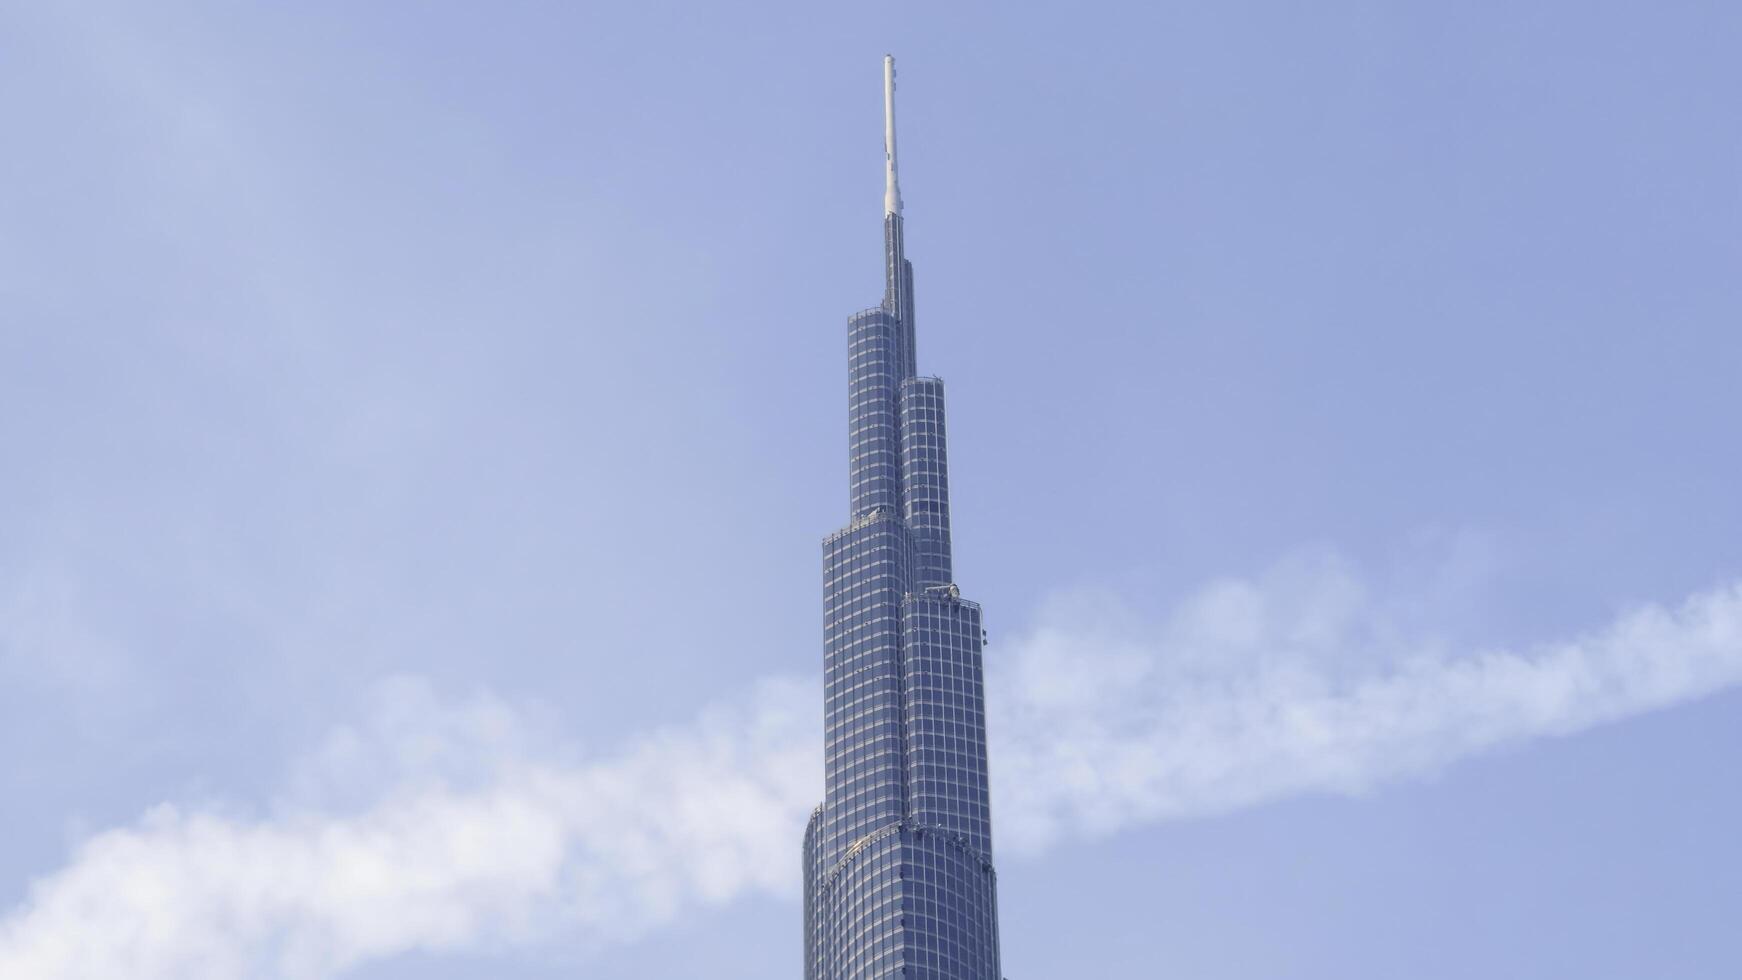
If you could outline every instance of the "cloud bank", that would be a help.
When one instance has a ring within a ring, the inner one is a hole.
[[[789,895],[796,889],[798,831],[821,790],[816,683],[777,678],[683,726],[651,732],[611,754],[584,758],[530,714],[488,697],[446,703],[415,679],[384,684],[367,726],[336,730],[287,780],[286,799],[260,812],[159,805],[135,824],[93,835],[0,922],[0,977],[208,980],[254,977],[317,980],[401,952],[488,948],[554,934],[607,943],[639,935],[687,909],[757,892]],[[1693,699],[1742,683],[1742,582],[1699,593],[1672,607],[1642,605],[1585,635],[1519,650],[1454,651],[1430,636],[1405,636],[1390,605],[1335,561],[1287,564],[1255,579],[1212,582],[1155,625],[1140,622],[1103,597],[1077,597],[1026,637],[990,648],[995,817],[1005,858],[1157,820],[1215,813],[1307,792],[1353,793],[1508,742],[1564,734]]]

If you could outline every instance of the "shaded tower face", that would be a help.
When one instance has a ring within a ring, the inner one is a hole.
[[[900,977],[940,980],[1000,980],[989,805],[980,608],[961,598],[952,576],[943,382],[916,376],[912,267],[905,254],[895,146],[893,58],[886,58],[885,292],[882,304],[848,319],[849,524],[824,541],[825,800],[813,813],[804,838],[806,979],[819,980]]]

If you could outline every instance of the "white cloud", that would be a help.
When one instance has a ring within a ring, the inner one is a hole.
[[[385,684],[369,725],[336,731],[287,781],[286,798],[263,815],[158,806],[136,824],[92,836],[0,924],[0,976],[43,978],[319,978],[410,949],[441,950],[535,939],[557,929],[598,943],[632,937],[695,905],[723,902],[750,891],[793,894],[797,882],[797,834],[819,788],[816,684],[778,679],[681,727],[652,732],[607,757],[583,759],[534,716],[485,697],[447,705],[416,680]],[[1104,597],[1077,597],[1026,638],[991,648],[996,819],[1006,855],[1164,818],[1213,813],[1303,792],[1353,792],[1512,740],[1562,734],[1712,693],[1742,681],[1742,583],[1703,592],[1672,609],[1645,605],[1582,637],[1525,650],[1448,654],[1439,640],[1405,637],[1394,611],[1410,604],[1381,598],[1333,559],[1287,562],[1258,579],[1211,583],[1152,628]]]
[[[1436,638],[1404,639],[1383,604],[1335,562],[1312,565],[1312,575],[1286,566],[1262,580],[1213,583],[1186,602],[1152,636],[1100,635],[1078,624],[1041,627],[993,674],[995,817],[1006,852],[1034,850],[1061,836],[1102,833],[1162,818],[1211,814],[1303,792],[1356,793],[1386,779],[1425,771],[1505,742],[1559,735],[1704,696],[1742,682],[1742,582],[1695,595],[1676,608],[1645,605],[1584,636],[1520,651],[1480,650],[1454,655]]]
[[[693,904],[725,901],[749,889],[787,891],[798,872],[792,824],[812,806],[820,755],[811,731],[817,693],[807,685],[768,681],[741,704],[710,709],[688,727],[651,733],[609,760],[563,764],[560,746],[535,746],[515,713],[489,699],[442,706],[416,681],[388,684],[374,726],[336,733],[297,779],[297,792],[351,795],[378,778],[375,802],[345,815],[286,803],[265,817],[157,806],[136,825],[100,833],[83,844],[65,869],[36,883],[25,905],[0,924],[0,976],[42,978],[310,978],[334,976],[354,964],[412,949],[443,950],[540,935],[556,924],[598,941],[628,938]],[[336,785],[311,786],[323,764]]]

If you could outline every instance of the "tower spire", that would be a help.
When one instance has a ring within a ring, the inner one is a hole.
[[[886,55],[884,62],[885,124],[886,172],[885,210],[887,215],[899,215],[901,211],[901,202],[898,185],[894,96],[895,88],[895,72],[893,55]]]

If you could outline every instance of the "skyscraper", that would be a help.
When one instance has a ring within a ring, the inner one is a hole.
[[[850,523],[824,541],[825,799],[810,818],[804,840],[806,980],[900,977],[940,980],[999,980],[999,947],[990,827],[980,608],[961,597],[952,577],[943,385],[938,378],[916,376],[912,265],[905,257],[902,208],[897,179],[893,57],[885,58],[885,289],[882,304],[848,319],[848,384]]]

